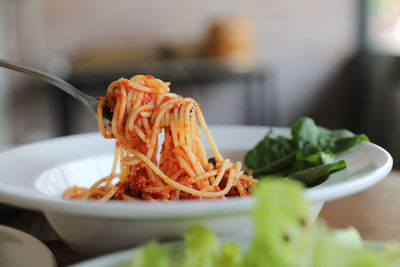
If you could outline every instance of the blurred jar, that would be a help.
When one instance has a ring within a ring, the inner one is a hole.
[[[254,24],[251,17],[239,16],[241,17],[234,17],[218,20],[212,23],[209,34],[209,55],[218,62],[238,71],[248,71],[254,67],[255,58],[254,45]]]

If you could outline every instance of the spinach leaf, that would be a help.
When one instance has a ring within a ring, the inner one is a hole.
[[[264,174],[275,173],[274,174],[283,176],[287,174],[290,170],[294,160],[296,154],[297,153],[293,152],[288,154],[261,167],[253,170],[253,176],[256,177],[260,176],[260,175]]]
[[[295,155],[296,147],[293,141],[285,137],[279,136],[275,138],[271,137],[273,133],[271,129],[267,134],[252,150],[248,151],[245,157],[244,162],[247,168],[253,169],[255,174],[257,171],[255,170],[262,168],[262,170],[257,172],[264,172],[268,170],[268,172],[277,172],[285,169],[292,164]]]
[[[368,137],[363,134],[357,135],[347,130],[343,129],[331,130],[323,127],[317,126],[312,118],[302,117],[292,126],[291,133],[292,137],[288,138],[280,136],[274,137],[271,128],[264,138],[251,150],[246,154],[244,162],[245,166],[250,170],[253,176],[257,178],[262,176],[275,175],[291,177],[293,174],[299,179],[304,179],[305,185],[310,185],[326,178],[330,171],[336,171],[340,168],[347,168],[340,162],[334,164],[335,159],[335,155],[343,152],[363,141],[369,141]],[[301,172],[312,169],[312,172]],[[316,177],[319,173],[320,177]],[[306,175],[310,175],[307,179]],[[298,173],[302,174],[299,177]],[[316,169],[313,168],[320,167]]]
[[[317,146],[320,146],[322,150],[336,154],[343,152],[349,149],[359,143],[363,141],[369,141],[368,137],[364,134],[356,135],[348,130],[342,129],[333,130],[327,129],[323,127],[317,126],[314,121],[310,118],[306,117],[302,117],[293,125],[291,133],[294,141],[297,145],[300,148],[305,145],[309,144]]]
[[[293,167],[293,171],[298,171],[313,167],[330,163],[334,162],[335,158],[335,154],[328,152],[320,150],[322,149],[318,146],[306,146],[301,149],[297,152],[295,161]]]
[[[342,153],[343,152],[362,142],[363,141],[369,141],[369,138],[364,134],[360,134],[362,135],[356,135],[352,137],[339,139],[340,140],[336,140],[335,145],[335,146],[331,151],[336,154]]]
[[[318,127],[317,127],[312,119],[305,117],[301,117],[292,127],[291,132],[292,138],[296,144],[300,147],[307,143],[316,146],[318,145],[319,133]]]
[[[212,157],[208,159],[208,162],[214,164],[212,165],[216,166],[216,161],[215,157]]]
[[[319,180],[324,177],[326,177],[335,172],[337,172],[346,168],[347,166],[345,161],[343,160],[342,160],[335,163],[326,164],[311,168],[300,171],[287,176],[288,178],[298,180],[302,182],[307,186],[311,186],[316,184],[315,183]]]

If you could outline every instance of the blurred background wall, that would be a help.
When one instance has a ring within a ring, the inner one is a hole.
[[[54,72],[88,93],[99,95],[104,94],[107,86],[113,79],[138,73],[149,73],[171,81],[173,90],[196,99],[201,104],[208,124],[255,124],[289,126],[302,115],[310,115],[324,126],[339,128],[345,127],[358,132],[363,131],[396,154],[400,146],[395,137],[385,138],[383,132],[395,134],[393,113],[397,111],[396,78],[396,45],[383,45],[392,43],[391,34],[387,29],[392,28],[394,18],[400,17],[399,6],[396,1],[330,0],[316,1],[312,0],[286,1],[271,0],[235,1],[210,0],[202,1],[173,0],[169,1],[88,0],[84,1],[20,0],[0,0],[0,56],[25,64]],[[69,97],[50,86],[20,74],[0,69],[0,144],[19,144],[56,136],[97,130],[95,120]],[[382,82],[390,87],[395,96],[388,96],[382,88]],[[385,111],[381,107],[383,99],[391,99]],[[386,114],[388,120],[380,120]]]

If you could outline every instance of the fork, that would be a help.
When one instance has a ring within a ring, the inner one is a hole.
[[[53,74],[48,72],[36,69],[18,64],[11,61],[0,58],[0,67],[8,68],[9,69],[27,74],[43,80],[57,87],[72,96],[89,109],[92,114],[96,115],[97,107],[99,100],[92,96],[86,94],[82,92],[75,87],[64,80]],[[103,116],[105,120],[112,120],[112,113],[109,107],[104,106],[107,107],[104,109]]]

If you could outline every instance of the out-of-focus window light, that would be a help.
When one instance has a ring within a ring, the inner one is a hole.
[[[368,0],[368,13],[367,15],[369,48],[373,51],[385,54],[393,54],[400,55],[400,0]]]

